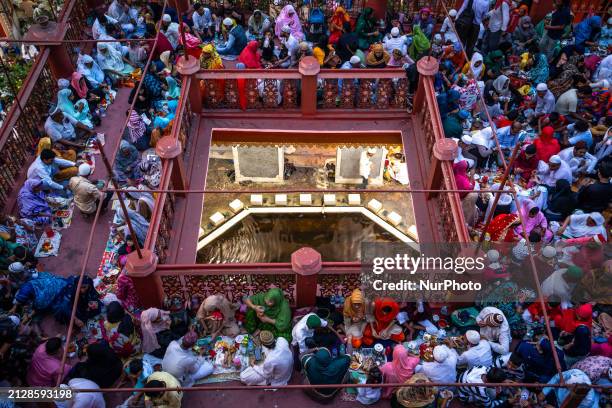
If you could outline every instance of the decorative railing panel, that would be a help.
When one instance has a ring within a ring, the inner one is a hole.
[[[296,275],[292,273],[284,273],[264,274],[249,271],[244,273],[233,272],[224,274],[210,273],[190,274],[188,272],[179,276],[175,275],[164,275],[164,272],[156,272],[161,278],[165,298],[170,299],[178,297],[185,300],[191,300],[194,296],[203,299],[214,294],[222,294],[232,302],[239,302],[246,296],[250,296],[256,293],[263,292],[273,287],[277,287],[283,290],[285,296],[293,306],[296,298]]]
[[[300,96],[299,83],[301,76],[297,70],[266,70],[210,70],[202,71],[195,77],[201,80],[200,87],[204,109],[212,110],[217,109],[240,109],[249,110],[276,109],[280,108],[289,110],[298,109]]]
[[[87,30],[87,25],[86,25],[88,13],[88,8],[85,1],[77,1],[76,3],[72,3],[68,7],[67,14],[69,18],[67,22],[66,29],[65,40],[73,41],[67,45],[67,50],[75,67],[82,44],[77,41],[84,39],[85,37],[85,30]]]
[[[349,296],[353,290],[360,287],[361,283],[359,270],[353,273],[334,273],[334,274],[322,272],[317,275],[317,282],[318,286],[317,293],[320,296],[328,296],[339,295],[345,297]]]

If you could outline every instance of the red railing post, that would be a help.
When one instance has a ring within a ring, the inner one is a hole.
[[[170,135],[171,136],[165,136],[160,139],[156,145],[156,152],[161,159],[173,161],[173,169],[171,176],[172,185],[177,189],[188,189],[183,160],[181,156],[183,149],[180,141],[176,138]],[[184,196],[184,193],[176,193],[180,196]]]
[[[301,83],[301,110],[303,115],[308,116],[316,115],[317,101],[317,76],[320,71],[320,66],[316,58],[309,56],[302,59],[299,64],[299,72],[302,76]]]
[[[439,68],[439,64],[435,58],[427,57],[422,57],[417,63],[417,70],[419,73],[419,81],[417,91],[414,98],[413,105],[414,112],[421,112],[423,108],[425,108],[425,78],[423,77],[433,77],[438,72]]]
[[[161,278],[154,273],[158,263],[157,255],[152,251],[147,248],[141,250],[143,258],[139,258],[135,252],[130,253],[127,258],[126,267],[128,275],[133,281],[138,297],[143,308],[154,307],[160,307],[163,302],[163,290]]]
[[[322,267],[322,261],[320,253],[309,247],[304,247],[294,252],[291,256],[291,263],[292,269],[296,274],[296,308],[311,306],[315,305],[317,290],[317,275]]]
[[[199,60],[192,56],[189,55],[180,57],[177,63],[177,71],[184,77],[190,76],[189,89],[183,89],[182,92],[184,91],[189,92],[189,101],[192,113],[200,113],[202,110],[202,96],[200,90],[199,81],[195,75],[200,70]]]

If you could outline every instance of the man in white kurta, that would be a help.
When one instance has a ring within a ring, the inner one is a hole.
[[[301,318],[292,329],[292,345],[295,346],[295,345],[299,346],[299,352],[303,353],[309,350],[305,343],[306,339],[314,336],[315,329],[319,327],[326,327],[328,322],[322,319],[314,313],[309,313]]]
[[[427,376],[427,378],[436,383],[452,383],[456,382],[457,370],[457,364],[458,356],[455,350],[451,349],[445,345],[439,345],[434,348],[433,353],[434,361],[430,362],[425,361],[415,367],[415,372],[421,372]]]
[[[293,356],[286,339],[279,337],[270,344],[264,345],[265,358],[263,364],[250,366],[241,372],[240,377],[242,382],[247,385],[263,385],[282,386],[287,384],[291,377],[293,370]]]
[[[488,341],[493,352],[503,355],[509,353],[511,338],[511,334],[509,324],[507,319],[501,310],[497,308],[489,306],[482,309],[476,318],[476,322],[480,327],[480,334],[482,338]]]
[[[457,363],[460,365],[467,365],[468,369],[477,366],[483,366],[487,367],[491,366],[493,361],[492,356],[491,347],[488,341],[481,338],[479,332],[472,330],[468,330],[465,335],[469,345],[469,349],[462,353],[458,358]]]
[[[197,340],[197,334],[190,332],[177,341],[172,341],[169,345],[162,361],[162,369],[176,378],[185,387],[190,387],[198,380],[212,374],[214,367],[210,362],[201,357],[195,355],[191,349]]]

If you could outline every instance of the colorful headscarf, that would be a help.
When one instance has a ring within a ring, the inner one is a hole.
[[[213,44],[209,43],[202,47],[202,53],[200,59],[200,64],[203,69],[213,70],[216,69],[222,69],[224,68],[222,60],[215,47]]]

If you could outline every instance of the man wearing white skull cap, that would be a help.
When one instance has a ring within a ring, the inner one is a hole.
[[[433,348],[434,361],[430,362],[425,361],[415,367],[415,372],[417,373],[421,372],[427,376],[432,382],[443,383],[452,383],[456,381],[457,371],[456,365],[458,356],[455,350],[451,349],[445,345],[439,345]]]
[[[554,155],[549,158],[548,163],[541,161],[538,163],[537,176],[540,183],[550,188],[555,188],[557,180],[564,179],[568,181],[571,184],[573,180],[572,172],[570,166],[557,155]]]
[[[492,357],[491,347],[488,341],[481,338],[480,334],[474,330],[468,330],[465,334],[467,341],[469,345],[469,349],[462,353],[459,357],[457,362],[460,366],[464,364],[471,368],[477,366],[482,366],[487,367],[491,366],[493,360]]]
[[[171,20],[171,16],[168,14],[163,14],[160,30],[168,40],[174,49],[178,48],[179,42],[179,35],[180,37],[179,29],[179,25]]]

